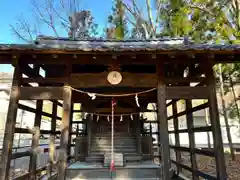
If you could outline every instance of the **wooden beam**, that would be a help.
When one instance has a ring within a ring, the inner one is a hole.
[[[20,90],[20,100],[62,100],[63,98],[63,88],[61,87],[21,87]]]
[[[206,108],[209,107],[209,103],[207,101],[206,103],[196,106],[190,109],[186,109],[186,110],[176,114],[172,114],[174,115],[168,117],[167,120],[170,120],[174,118],[175,117],[179,117],[185,115],[189,113],[192,113]]]
[[[212,151],[207,150],[203,150],[195,148],[192,150],[190,148],[181,146],[174,146],[170,145],[170,148],[174,149],[179,152],[179,151],[188,152],[192,151],[192,152],[203,155],[211,157],[214,157],[214,152]],[[177,161],[180,162],[182,161]]]
[[[121,113],[121,112],[125,113],[123,112],[128,113],[139,113],[143,112],[141,113],[150,112],[158,112],[154,110],[143,109],[142,111],[140,108],[140,110],[136,108],[137,109],[133,108],[129,108],[117,107],[118,108],[115,108],[119,110],[115,111],[115,113]],[[98,113],[96,112],[102,113],[107,112],[111,112],[111,108],[96,108],[86,109],[86,107],[82,107],[84,108],[81,110],[74,110],[73,113],[83,113],[81,112],[85,113],[83,112],[88,113]]]
[[[177,86],[173,87],[166,87],[166,98],[169,99],[208,99],[209,95],[209,89],[206,87],[188,87],[180,86]]]
[[[12,178],[14,179],[12,180],[24,180],[28,179],[28,178],[30,174],[30,172],[29,172],[27,173],[26,173],[20,176]],[[39,168],[36,170],[36,174],[38,174],[47,169],[47,166],[42,166],[44,167]]]
[[[198,127],[192,128],[193,132],[208,132],[212,131],[212,127],[210,126],[205,126],[201,127]],[[188,133],[188,129],[178,129],[169,131],[168,130],[169,134],[174,133]]]
[[[34,113],[36,113],[36,109],[32,108],[33,107],[29,107],[27,106],[22,104],[18,104],[18,108],[20,109]],[[46,112],[44,112],[42,110],[41,115],[45,116],[50,117],[52,118],[53,116],[54,115]],[[61,120],[62,118],[61,117],[57,117],[57,120]]]
[[[58,83],[62,83],[66,82],[66,78],[62,77],[52,78],[48,78],[41,77],[37,78],[22,78],[22,82],[23,84],[28,83],[40,83],[45,84]]]
[[[113,54],[111,53],[108,54],[104,53],[89,53],[79,53],[81,54],[76,53],[58,54],[54,53],[55,55],[55,59],[51,54],[47,54],[45,53],[41,54],[37,53],[33,58],[33,54],[26,54],[22,55],[22,63],[31,64],[56,64],[58,65],[67,64],[69,60],[73,61],[73,64],[78,64],[83,65],[87,64],[102,65],[102,64],[111,65],[113,62]],[[118,56],[115,60],[117,63],[122,64],[146,64],[146,62],[153,65],[157,62],[157,58],[152,58],[152,54],[139,54],[136,58],[132,58],[132,53],[128,55],[125,53],[120,56]],[[6,55],[2,57],[0,55],[0,64],[2,58],[2,62],[10,62],[8,58],[7,60],[7,55]],[[167,56],[168,55],[160,55],[162,56],[158,56],[158,61],[159,59],[163,60],[166,60]]]
[[[76,88],[87,88],[106,87],[114,87],[109,82],[108,84],[107,78],[108,72],[103,72],[105,73],[83,73],[73,74],[70,78],[70,85]],[[122,74],[123,78],[122,82],[118,85],[113,85],[117,87],[156,87],[157,85],[157,78],[155,74],[137,73],[128,73],[124,72],[120,74]],[[30,83],[40,83],[45,84],[58,83],[62,83],[66,82],[67,78],[61,77],[57,77],[51,78],[49,77],[45,78],[42,77],[38,78],[22,78],[22,82],[23,84]],[[172,77],[170,78],[166,78],[165,82],[167,83],[165,84],[187,83],[196,82],[200,82],[205,78],[201,77],[191,77],[187,78],[181,77]]]
[[[61,133],[60,148],[60,152],[58,153],[62,153],[59,155],[58,174],[57,179],[60,180],[64,180],[65,178],[65,169],[67,165],[67,156],[68,144],[69,128],[71,113],[71,98],[72,92],[70,88],[66,87],[64,87],[63,92],[63,113],[61,125]]]
[[[196,175],[203,177],[204,179],[213,180],[219,180],[217,178],[208,174],[204,173],[200,171],[195,172],[198,174]],[[190,171],[188,172],[192,172],[192,169],[186,165],[182,164],[179,162],[172,160],[170,161],[176,165],[179,165],[180,166],[184,169]]]
[[[30,77],[30,78],[33,77],[37,78],[38,77],[43,77],[35,70],[37,69],[33,69],[28,66],[28,64],[24,64],[26,66],[22,66],[24,65],[22,64],[21,63],[21,67],[24,68],[24,74]],[[57,101],[58,106],[61,106],[62,108],[62,104]],[[28,84],[26,85],[32,87],[32,85],[30,84]],[[49,100],[52,101],[53,103],[53,100]]]
[[[105,72],[101,73],[86,73],[82,74],[80,73],[76,74],[72,74],[70,80],[69,84],[75,88],[85,88],[104,87],[131,87],[138,88],[136,87],[143,88],[156,87],[157,85],[157,76],[154,74],[138,73],[134,73],[122,72],[122,80],[120,84],[114,85],[110,84],[107,80],[108,72]]]
[[[33,153],[32,151],[27,151],[23,152],[20,152],[12,153],[11,159],[13,160],[14,159],[20,158],[24,157],[29,156],[31,157]]]
[[[20,87],[19,77],[21,77],[20,69],[19,66],[17,58],[13,59],[13,60],[15,64],[15,68],[13,78],[12,88],[11,90],[9,104],[7,116],[6,121],[4,137],[2,154],[1,155],[1,161],[0,176],[0,180],[6,180],[10,179],[9,174],[9,172],[11,160],[12,151],[14,134],[15,130],[15,126],[17,117],[17,113],[19,98],[19,91]]]
[[[21,128],[15,128],[15,133],[32,134],[29,132],[29,129]],[[56,134],[54,135],[59,134],[62,132],[58,131],[44,130],[40,130],[40,134]]]

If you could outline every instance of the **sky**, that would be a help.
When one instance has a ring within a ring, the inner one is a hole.
[[[14,35],[13,34],[11,30],[10,25],[15,25],[17,21],[20,17],[24,17],[29,23],[34,24],[35,19],[32,14],[32,9],[31,0],[1,0],[0,7],[0,25],[1,23],[0,32],[0,44],[4,44],[21,43],[23,42],[20,40]],[[80,5],[81,9],[88,10],[90,10],[94,18],[94,22],[98,24],[100,28],[101,29],[102,29],[106,26],[107,22],[107,18],[108,16],[111,12],[112,6],[112,0],[80,0]],[[12,71],[11,66],[7,65],[0,65],[0,72],[7,72]],[[48,28],[44,28],[43,33],[44,31],[44,35],[48,35],[51,34],[51,30]],[[45,1],[44,0],[38,0],[36,1],[43,2]]]

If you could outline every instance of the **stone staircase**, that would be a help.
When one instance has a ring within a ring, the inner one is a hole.
[[[89,163],[85,165],[80,163],[81,162],[77,162],[68,167],[66,171],[67,175],[66,176],[66,180],[81,180],[79,179],[86,180],[94,180],[101,179],[108,180],[106,179],[124,180],[122,179],[131,180],[157,180],[157,179],[161,180],[161,166],[157,165],[152,162],[144,162],[140,164],[132,165],[127,165],[124,167],[116,167],[115,174],[115,178],[111,178],[109,167],[106,167],[92,163],[93,164]]]
[[[141,156],[137,153],[136,139],[134,135],[131,135],[125,132],[118,132],[114,134],[114,152],[117,153],[122,153],[124,156],[124,162],[131,161],[139,161],[141,160]],[[111,153],[111,133],[97,133],[93,135],[92,134],[92,139],[91,143],[90,154],[86,159],[87,162],[103,162],[105,153]]]

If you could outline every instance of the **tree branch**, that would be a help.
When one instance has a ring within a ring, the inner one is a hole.
[[[54,25],[53,16],[53,14],[51,12],[52,3],[51,0],[47,0],[49,7],[45,7],[44,9],[47,13],[49,17],[47,18],[49,19],[46,18],[36,2],[36,0],[32,0],[32,4],[35,9],[37,13],[40,18],[41,22],[42,21],[50,27],[53,31],[56,36],[59,37],[56,29]]]
[[[148,18],[150,23],[151,29],[150,27],[151,31],[150,34],[155,37],[156,36],[155,27],[153,23],[152,11],[151,6],[150,7],[151,1],[150,0],[146,0],[147,10],[148,14]]]

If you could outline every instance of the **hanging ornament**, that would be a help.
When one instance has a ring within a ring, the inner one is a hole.
[[[121,123],[123,120],[123,116],[121,114],[120,121]]]
[[[109,123],[110,121],[110,119],[108,115],[107,119]]]
[[[84,119],[88,119],[87,118],[88,113],[85,113],[84,115]]]
[[[110,73],[109,71],[109,75],[108,73],[107,79],[110,84],[115,85],[119,84],[122,80],[122,76],[120,72],[116,71],[111,71]]]
[[[98,115],[96,121],[98,122],[99,121],[99,117]]]
[[[88,93],[88,96],[90,96],[92,100],[96,99],[96,94],[94,93]]]
[[[133,119],[133,115],[131,113],[130,117],[132,121]]]
[[[138,107],[140,107],[138,99],[138,95],[136,93],[135,98],[135,100]]]

